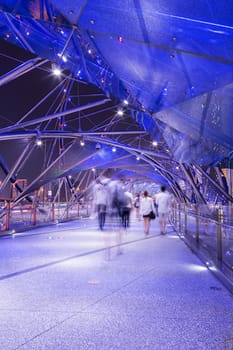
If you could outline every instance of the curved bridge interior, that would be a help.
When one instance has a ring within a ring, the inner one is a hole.
[[[158,222],[154,222],[154,238],[164,250],[170,247],[176,232],[200,257],[206,269],[216,273],[232,292],[233,248],[232,244],[233,210],[233,179],[232,175],[233,157],[233,69],[232,22],[233,2],[217,0],[208,1],[192,0],[184,3],[176,0],[142,1],[137,0],[119,1],[58,0],[0,1],[0,91],[1,97],[0,130],[0,223],[3,244],[1,249],[12,250],[16,240],[9,241],[31,226],[54,223],[57,231],[61,222],[77,219],[76,226],[92,217],[93,184],[97,181],[124,180],[125,187],[134,195],[147,189],[151,195],[157,193],[161,185],[166,185],[174,199],[171,217],[171,231],[162,244],[156,235]],[[43,263],[23,265],[18,269],[8,270],[6,265],[12,266],[8,255],[0,278],[9,290],[13,287],[7,283],[20,275],[17,271],[34,272],[33,267],[49,263],[49,254]],[[227,348],[231,338],[226,328],[215,344],[211,343],[212,348]],[[49,328],[64,321],[64,315],[56,314],[56,320],[49,317]],[[207,343],[195,339],[193,348],[206,349]],[[231,304],[219,285],[215,282],[224,302]],[[26,253],[18,250],[12,259],[16,262]],[[28,349],[29,343],[20,340],[17,348]],[[150,289],[152,282],[147,278],[147,290],[140,289],[141,294]],[[148,250],[150,240],[142,240],[141,244]],[[61,236],[47,233],[47,238],[56,239]],[[29,242],[31,237],[28,231],[28,240],[23,236],[21,242]],[[151,349],[159,345],[152,342],[147,347]],[[80,322],[89,322],[79,313]],[[212,286],[212,279],[208,277],[207,285]],[[100,294],[98,298],[107,298],[107,294]],[[135,246],[132,255],[138,250],[138,242]],[[38,332],[47,332],[42,325]],[[231,322],[228,312],[225,322]],[[225,305],[218,314],[226,312]],[[64,265],[71,263],[64,257]],[[183,348],[173,339],[178,349]],[[188,290],[180,291],[183,297]],[[133,221],[135,232],[139,229]],[[11,344],[4,349],[14,349]],[[199,294],[195,286],[192,292]],[[126,278],[123,283],[132,283]],[[35,348],[40,349],[35,339]],[[191,349],[189,343],[184,349]]]

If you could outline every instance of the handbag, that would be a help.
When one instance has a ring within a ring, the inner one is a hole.
[[[156,217],[154,212],[152,210],[149,214],[149,218],[151,219],[155,219]]]

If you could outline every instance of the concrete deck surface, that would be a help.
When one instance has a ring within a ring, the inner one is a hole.
[[[116,247],[111,248],[111,257],[107,260],[104,236],[111,237],[111,244],[115,245],[114,235],[107,229],[104,233],[98,230],[96,220],[85,219],[73,222],[38,228],[31,231],[0,238],[0,252],[1,256],[0,273],[0,350],[95,350],[155,350],[189,350],[193,349],[214,350],[226,350],[233,349],[233,297],[178,237],[170,225],[166,236],[159,235],[158,220],[153,221],[150,237],[144,238],[142,222],[133,221],[130,228],[123,238],[123,254],[116,256]]]

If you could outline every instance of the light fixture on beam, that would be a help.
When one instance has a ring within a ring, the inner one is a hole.
[[[56,63],[52,63],[52,73],[56,76],[60,76],[62,72],[60,68],[58,68],[60,67],[55,64]]]

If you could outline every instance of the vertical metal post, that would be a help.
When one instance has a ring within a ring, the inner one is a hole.
[[[66,206],[66,218],[68,221],[69,217],[69,205],[67,201]]]
[[[178,205],[176,201],[175,210],[175,224],[177,230],[178,224]]]
[[[179,219],[178,218],[179,224],[179,231],[181,234],[181,205],[179,202],[178,207],[178,217]]]
[[[51,210],[51,221],[54,222],[55,218],[54,205],[53,201],[52,203]]]
[[[6,210],[5,225],[5,230],[8,231],[10,226],[10,202],[7,201],[6,204]]]
[[[217,256],[218,260],[222,261],[222,229],[223,215],[222,208],[218,208],[217,211],[217,222],[218,220],[217,227]]]
[[[196,235],[195,239],[196,237],[196,242],[199,243],[199,223],[200,213],[200,209],[198,204],[196,204]]]
[[[37,204],[33,203],[32,208],[32,225],[36,225],[36,205]]]
[[[184,207],[184,232],[186,236],[187,233],[187,206],[185,202]]]

